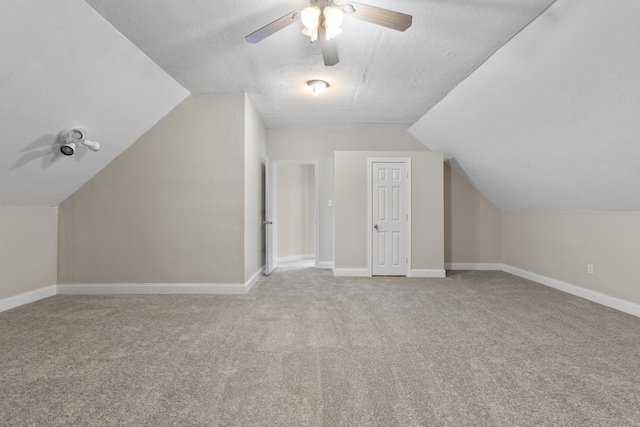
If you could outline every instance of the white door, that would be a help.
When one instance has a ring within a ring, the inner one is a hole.
[[[277,196],[276,192],[277,172],[274,162],[267,159],[265,171],[265,218],[263,222],[265,230],[265,274],[268,275],[275,269],[277,257],[277,246],[275,230],[275,202]]]
[[[407,195],[407,163],[373,162],[372,167],[372,255],[372,275],[407,275],[407,241],[408,228]]]

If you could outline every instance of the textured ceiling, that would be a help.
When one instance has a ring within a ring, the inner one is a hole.
[[[456,169],[463,174],[483,193],[501,208],[528,209],[640,210],[640,25],[640,3],[636,0],[620,0],[613,2],[598,0],[560,0],[497,53],[411,128],[410,132],[433,150],[442,151]]]
[[[2,154],[0,158],[0,205],[57,205],[98,172],[189,94],[170,77],[82,0],[22,0],[0,2],[0,114]],[[58,133],[71,125],[82,125],[88,130],[88,138],[102,142],[102,149],[96,154],[81,146],[73,157],[62,156],[56,143]]]
[[[403,33],[347,18],[338,40],[341,62],[334,67],[323,67],[320,46],[309,43],[295,24],[255,45],[244,42],[244,36],[287,12],[306,6],[303,0],[252,1],[248,0],[126,0],[23,0],[0,2],[0,121],[2,125],[0,167],[0,205],[57,205],[101,169],[191,93],[248,93],[269,128],[406,128],[433,150],[444,152],[454,167],[500,207],[512,209],[585,209],[640,210],[640,120],[640,26],[640,4],[635,0],[602,1],[598,0],[458,0],[366,0],[370,4],[413,14],[413,26]],[[61,157],[53,145],[60,129],[77,124],[88,128],[90,138],[104,143],[99,154],[82,149],[72,158]],[[330,81],[331,89],[314,99],[304,82],[317,77]]]
[[[92,6],[138,47],[192,93],[248,93],[269,128],[373,128],[377,127],[408,128],[547,6],[552,0],[387,0],[368,0],[363,2],[413,15],[413,26],[403,33],[347,17],[337,40],[341,62],[333,67],[324,67],[319,44],[309,44],[309,39],[301,34],[301,23],[294,24],[255,45],[244,42],[244,36],[291,11],[305,7],[309,3],[302,0],[259,1],[255,0],[138,0],[134,1],[86,0]],[[332,87],[319,97],[311,97],[305,81],[317,78],[327,80]]]

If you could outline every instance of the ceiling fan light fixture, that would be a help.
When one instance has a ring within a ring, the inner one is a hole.
[[[335,7],[328,6],[324,9],[323,13],[327,27],[331,28],[334,27],[340,27],[343,22],[343,14],[341,10]]]
[[[307,82],[307,84],[311,89],[314,96],[317,96],[322,92],[328,88],[329,86],[328,82],[321,80],[311,80]]]
[[[334,38],[342,32],[341,26],[343,22],[344,17],[342,12],[339,8],[328,6],[323,10],[324,20],[324,25],[326,29],[326,39],[330,40]]]
[[[318,28],[317,26],[313,28],[305,27],[304,27],[302,31],[303,34],[310,37],[311,41],[311,42],[315,42],[318,38]]]
[[[337,36],[343,31],[340,27],[329,27],[325,22],[325,27],[326,31],[325,32],[326,40],[331,40]]]
[[[321,10],[317,5],[312,7],[308,7],[302,10],[300,17],[303,25],[307,28],[313,28],[318,26],[319,20],[321,14]]]
[[[318,37],[318,29],[321,12],[320,8],[316,6],[312,7],[308,7],[303,10],[300,17],[304,27],[302,31],[303,34],[309,36],[312,42],[316,41]]]

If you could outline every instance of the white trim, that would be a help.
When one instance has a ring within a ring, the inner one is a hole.
[[[407,277],[426,278],[446,278],[446,271],[443,269],[411,269]]]
[[[373,205],[372,207],[373,200],[372,195],[373,163],[379,162],[382,163],[405,163],[408,177],[406,181],[407,203],[406,207],[408,216],[407,226],[407,230],[406,256],[407,260],[406,265],[406,276],[409,277],[411,270],[412,253],[411,252],[412,244],[411,240],[412,228],[412,172],[411,167],[412,161],[412,157],[386,157],[384,158],[367,158],[367,179],[367,262],[368,276],[372,276],[373,267],[372,266],[372,234],[373,226],[372,221]],[[334,225],[335,223],[335,215],[334,217]]]
[[[264,265],[259,269],[245,282],[244,286],[246,290],[245,293],[248,293],[257,282],[261,279],[264,272],[265,272],[266,266],[267,265]]]
[[[0,312],[15,308],[20,306],[46,298],[56,295],[56,285],[49,286],[26,292],[5,298],[0,300]]]
[[[58,285],[58,294],[69,295],[99,295],[103,294],[107,295],[134,294],[201,294],[246,294],[248,291],[244,284],[238,283],[220,284],[222,283],[184,283],[180,284],[176,283],[151,283],[139,284],[135,283],[125,284],[119,283],[117,284],[62,284]]]
[[[339,277],[371,277],[370,270],[366,268],[333,268],[333,272],[334,276]]]
[[[562,281],[544,276],[528,271],[507,265],[503,265],[503,271],[525,279],[531,280],[550,287],[597,303],[635,316],[640,317],[640,305],[635,303],[624,300],[604,294]]]
[[[315,254],[303,254],[301,255],[296,255],[278,258],[277,259],[277,263],[283,262],[287,262],[300,260],[309,259],[315,259]]]
[[[57,285],[57,294],[72,295],[93,295],[106,294],[110,295],[131,294],[217,294],[238,295],[247,294],[259,279],[264,271],[264,265],[250,278],[244,283],[147,283],[141,284],[137,283],[95,284],[61,284]]]
[[[503,265],[499,263],[445,263],[445,270],[464,270],[487,271],[499,271],[503,270]]]
[[[333,269],[334,267],[334,263],[330,261],[317,261],[316,264],[316,268],[323,269]]]

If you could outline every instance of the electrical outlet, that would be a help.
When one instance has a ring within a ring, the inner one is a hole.
[[[592,274],[593,274],[593,265],[591,264],[587,264],[587,273]]]
[[[328,205],[330,207],[334,206],[333,205],[333,201],[332,200],[328,200],[327,206]]]

